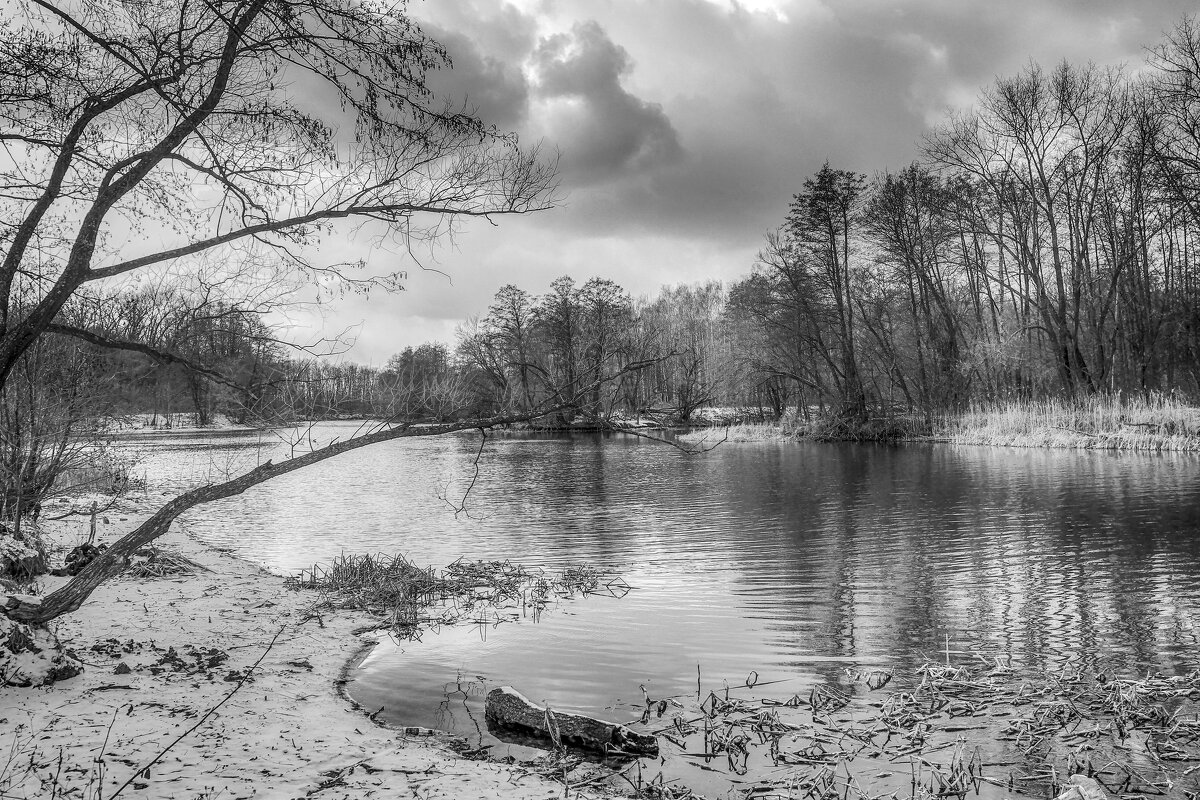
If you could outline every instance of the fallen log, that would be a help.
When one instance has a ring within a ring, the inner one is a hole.
[[[556,737],[550,726],[557,728],[557,740],[579,748],[607,753],[615,753],[642,756],[657,756],[659,751],[656,737],[635,732],[624,725],[577,714],[550,711],[534,703],[510,686],[495,688],[487,695],[485,715],[490,727],[513,729],[538,738],[553,741]]]

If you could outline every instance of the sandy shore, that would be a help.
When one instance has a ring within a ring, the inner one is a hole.
[[[310,614],[315,595],[284,589],[283,580],[229,554],[210,549],[175,529],[158,543],[204,567],[194,575],[155,579],[120,578],[103,585],[83,608],[58,620],[57,634],[88,665],[84,674],[46,688],[0,689],[0,798],[110,797],[131,778],[119,796],[151,798],[559,798],[565,787],[521,766],[484,763],[456,757],[440,736],[412,736],[379,727],[338,693],[338,681],[350,660],[373,640],[352,633],[367,620],[341,611]],[[110,525],[101,525],[100,541],[113,541],[140,521],[138,510],[109,512]],[[87,520],[78,518],[47,525],[55,539],[70,547],[87,534]],[[171,744],[224,699],[252,667],[251,677],[197,729]],[[594,795],[602,790],[569,791],[571,797]]]

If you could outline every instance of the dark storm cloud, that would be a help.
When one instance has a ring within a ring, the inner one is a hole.
[[[626,91],[660,108],[676,133],[679,149],[674,156],[599,186],[573,191],[567,209],[551,223],[579,232],[601,228],[635,234],[664,233],[751,245],[782,218],[789,198],[824,161],[870,174],[903,167],[919,156],[923,134],[947,117],[948,109],[968,105],[998,76],[1014,74],[1033,60],[1141,64],[1144,45],[1153,43],[1187,8],[1187,3],[1133,4],[1114,2],[965,2],[961,0],[836,0],[782,3],[762,14],[743,5],[691,0],[657,0],[653,3],[612,0],[568,0],[545,7],[559,25],[575,16],[597,19],[609,45],[600,56],[618,47],[624,55],[622,81]],[[589,153],[596,145],[596,128],[558,128],[556,140],[567,158],[578,148]],[[597,63],[585,74],[612,76],[611,65]]]
[[[823,161],[868,173],[900,168],[919,156],[922,136],[952,108],[968,105],[998,76],[1013,74],[1034,59],[1050,65],[1058,60],[1142,63],[1144,51],[1190,7],[1176,0],[1135,4],[1112,0],[976,2],[969,0],[800,0],[776,3],[705,0],[564,0],[513,5],[466,0],[425,6],[456,62],[454,86],[477,102],[486,117],[560,149],[567,203],[544,222],[571,235],[592,231],[669,234],[748,244],[778,222],[790,196]]]
[[[453,70],[434,73],[429,79],[430,88],[440,96],[465,105],[487,123],[508,131],[525,123],[528,111],[529,87],[524,75],[519,68],[482,55],[470,40],[459,34],[431,31],[452,56]]]
[[[622,86],[622,78],[634,67],[627,51],[613,42],[595,20],[575,24],[569,33],[558,33],[542,39],[533,55],[532,63],[546,136],[562,144],[564,176],[577,187],[641,175],[647,170],[662,169],[677,161],[682,153],[677,133],[660,105],[642,100]]]
[[[840,166],[871,171],[885,163],[907,163],[915,154],[915,140],[924,124],[924,110],[910,102],[905,88],[930,56],[906,43],[873,40],[855,32],[843,32],[826,13],[782,20],[766,15],[726,10],[707,3],[676,0],[643,7],[640,29],[613,24],[612,39],[629,44],[639,65],[639,91],[653,92],[679,133],[681,153],[677,160],[611,185],[573,195],[565,222],[583,230],[596,225],[638,233],[661,234],[665,229],[682,236],[751,244],[781,219],[790,195],[799,189],[803,179],[827,159]],[[671,31],[650,42],[643,31]],[[664,71],[659,78],[647,72],[647,61]]]
[[[1128,64],[1133,71],[1143,66],[1146,47],[1152,46],[1187,13],[1196,13],[1195,3],[1183,0],[1131,3],[1120,0],[1062,0],[1050,4],[1041,0],[1008,0],[1004,2],[964,2],[957,0],[924,0],[900,4],[883,0],[826,0],[832,29],[891,45],[903,43],[926,56],[926,69],[917,72],[907,90],[908,97],[926,105],[931,121],[948,105],[962,106],[972,101],[981,89],[1000,77],[1015,74],[1033,61],[1049,66],[1065,59],[1073,63]]]
[[[534,20],[505,5],[494,17],[473,20],[484,35],[477,36],[429,22],[422,26],[426,32],[445,47],[452,62],[452,69],[435,71],[429,75],[429,86],[437,95],[457,104],[465,104],[487,123],[506,131],[520,128],[528,120],[529,86],[522,67],[523,58],[533,44]]]

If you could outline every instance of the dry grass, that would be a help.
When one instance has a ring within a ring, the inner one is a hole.
[[[726,441],[735,443],[758,442],[787,442],[805,439],[820,441],[884,441],[889,442],[922,440],[929,438],[930,428],[928,422],[911,415],[896,415],[872,418],[861,424],[848,422],[832,416],[821,417],[815,415],[808,422],[792,417],[777,421],[752,422],[692,431],[679,437],[681,441],[694,445],[718,442],[728,433]]]
[[[146,547],[138,551],[130,566],[122,574],[123,578],[150,579],[174,577],[210,571],[194,561],[178,553],[166,549],[154,547]]]
[[[1007,661],[981,659],[965,667],[928,661],[912,673],[847,670],[845,682],[818,685],[805,695],[753,698],[756,673],[739,686],[666,700],[674,711],[653,721],[668,760],[681,759],[728,775],[731,783],[757,800],[962,798],[977,796],[985,785],[1016,795],[1053,797],[1070,785],[1073,774],[1094,778],[1114,796],[1200,796],[1200,724],[1196,700],[1200,697],[1200,672],[1177,676],[1112,677],[1070,667],[1036,674],[1016,669]],[[683,787],[647,784],[640,772],[634,788],[651,797],[690,797]],[[661,701],[646,697],[646,707],[657,709]],[[884,693],[894,678],[901,686]]]
[[[967,444],[1150,451],[1200,451],[1200,409],[1186,405],[1171,396],[1155,395],[1148,398],[1123,398],[1119,396],[1098,396],[1072,403],[1055,399],[1050,400],[975,404],[964,414],[942,420],[934,435],[959,444]]]
[[[817,417],[799,432],[802,437],[822,441],[899,442],[916,441],[928,439],[931,432],[930,422],[925,418],[914,414],[892,413],[884,415],[870,417],[864,421],[851,421],[832,415]]]
[[[537,617],[548,605],[562,599],[593,594],[621,597],[630,590],[623,580],[584,566],[569,567],[553,575],[506,561],[456,561],[442,570],[417,566],[401,556],[343,554],[328,565],[317,565],[287,579],[288,588],[321,591],[328,600],[384,618],[393,633],[404,638],[416,637],[425,626],[452,624],[465,621],[480,624],[494,624],[523,616]]]
[[[729,442],[795,441],[803,438],[819,441],[872,441],[883,442],[944,441],[959,444],[1028,447],[1074,448],[1153,452],[1174,451],[1200,452],[1200,409],[1167,395],[1127,398],[1116,395],[1101,395],[1074,402],[1058,399],[975,403],[964,413],[931,419],[913,414],[895,414],[852,424],[833,416],[817,417],[807,423],[791,419],[780,422],[747,423],[693,431],[680,437],[681,441],[692,444],[720,441],[727,430]]]
[[[679,440],[690,445],[705,445],[723,441],[737,443],[760,442],[795,441],[798,436],[798,429],[792,422],[757,422],[734,424],[728,426],[697,429],[678,436]]]

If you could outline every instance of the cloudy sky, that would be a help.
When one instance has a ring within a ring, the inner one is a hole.
[[[635,295],[654,294],[661,285],[710,279],[733,280],[750,270],[765,233],[780,223],[792,194],[824,162],[870,174],[903,167],[918,156],[922,135],[951,109],[969,106],[983,86],[1034,61],[1142,65],[1146,49],[1196,5],[1185,0],[907,0],[514,0],[432,0],[409,7],[425,29],[448,48],[456,66],[434,77],[434,88],[452,97],[466,97],[489,122],[519,133],[524,144],[542,141],[560,151],[564,200],[557,209],[531,216],[463,226],[455,239],[420,257],[428,272],[410,264],[406,293],[344,300],[326,324],[360,326],[349,359],[379,365],[401,348],[430,340],[453,341],[455,325],[485,311],[495,290],[508,282],[541,294],[558,275],[610,277]],[[378,264],[395,265],[398,257],[353,240],[346,247]]]

